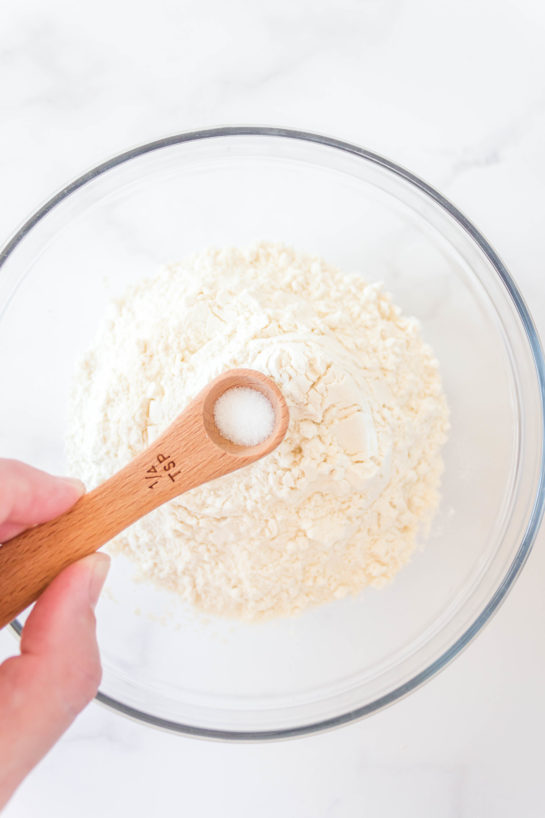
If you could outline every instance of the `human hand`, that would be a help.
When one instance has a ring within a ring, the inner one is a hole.
[[[50,585],[37,602],[24,627],[20,647],[21,655],[10,658],[0,665],[0,811],[26,775],[47,752],[96,693],[101,677],[101,666],[96,638],[94,609],[108,571],[110,557],[100,552],[69,566]],[[52,519],[69,509],[84,492],[84,486],[78,481],[54,477],[17,461],[0,459],[0,544],[30,526]]]

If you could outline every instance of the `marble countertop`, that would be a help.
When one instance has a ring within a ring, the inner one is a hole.
[[[494,245],[519,284],[540,329],[545,332],[545,290],[543,282],[543,241],[545,173],[545,7],[537,0],[342,0],[264,0],[251,4],[242,0],[157,0],[152,6],[102,0],[83,6],[66,0],[9,2],[0,5],[0,179],[0,238],[4,240],[37,205],[78,173],[124,148],[170,133],[221,124],[269,124],[318,131],[357,143],[403,164],[441,190],[473,220]],[[381,714],[330,733],[282,743],[238,746],[182,738],[140,726],[93,703],[27,781],[5,811],[6,818],[150,816],[209,816],[323,818],[477,818],[481,816],[537,818],[545,814],[542,737],[545,731],[545,535],[543,531],[515,588],[489,626],[457,660],[427,686]],[[0,659],[16,649],[10,633],[0,632]]]

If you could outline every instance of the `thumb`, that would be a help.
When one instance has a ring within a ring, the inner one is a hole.
[[[30,615],[23,631],[20,656],[9,659],[0,666],[0,759],[0,810],[23,778],[56,741],[95,694],[101,678],[101,666],[96,638],[94,608],[108,571],[109,557],[104,554],[94,554],[68,567],[50,585],[39,599]]]

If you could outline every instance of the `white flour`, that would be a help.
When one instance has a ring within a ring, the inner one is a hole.
[[[72,471],[93,487],[119,469],[159,435],[208,381],[231,367],[251,367],[272,376],[282,390],[290,408],[290,426],[284,441],[271,455],[244,470],[193,490],[155,511],[116,539],[113,545],[133,558],[142,573],[209,613],[250,618],[293,614],[309,606],[360,591],[367,584],[379,587],[392,578],[414,551],[418,529],[436,508],[442,464],[440,450],[449,423],[436,360],[422,340],[417,320],[403,317],[378,284],[367,284],[359,275],[341,273],[318,258],[299,254],[284,246],[262,243],[246,251],[234,249],[204,252],[131,287],[113,307],[93,347],[78,370],[73,397],[68,448]]]

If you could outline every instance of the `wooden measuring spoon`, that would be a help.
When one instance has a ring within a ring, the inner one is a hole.
[[[270,378],[258,371],[234,368],[209,383],[160,437],[119,472],[80,499],[68,512],[53,520],[29,529],[0,546],[0,628],[13,619],[35,600],[60,571],[73,562],[95,551],[127,527],[157,507],[190,489],[248,465],[274,450],[285,436],[289,419],[288,409],[282,394]],[[271,435],[260,444],[249,447],[240,446],[224,438],[217,429],[214,419],[214,406],[218,398],[229,389],[242,386],[257,390],[269,399],[274,409],[275,421]]]

